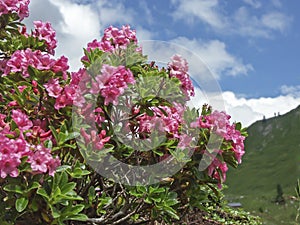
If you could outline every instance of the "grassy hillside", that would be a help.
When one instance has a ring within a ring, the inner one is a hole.
[[[297,207],[296,203],[288,197],[295,194],[294,190],[297,178],[300,178],[300,106],[285,115],[275,117],[267,120],[258,121],[248,128],[249,137],[247,138],[245,147],[246,153],[243,159],[243,162],[237,170],[231,169],[228,174],[227,184],[230,188],[225,192],[227,197],[230,201],[237,201],[242,203],[245,209],[263,217],[265,224],[300,224],[295,222]],[[278,184],[282,188],[285,204],[276,204],[275,201],[278,191],[277,190]]]

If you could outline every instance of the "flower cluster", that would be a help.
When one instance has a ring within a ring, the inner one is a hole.
[[[0,16],[4,14],[13,13],[17,13],[20,19],[21,20],[25,19],[24,18],[29,16],[29,13],[28,6],[30,2],[30,0],[1,0],[0,3]]]
[[[230,119],[231,117],[224,112],[220,112],[216,110],[212,112],[212,113],[208,115],[200,116],[197,122],[192,123],[191,126],[201,128],[208,129],[212,132],[220,136],[231,144],[231,148],[229,150],[234,152],[235,157],[238,163],[241,163],[241,159],[244,154],[244,142],[245,138],[240,131],[236,130],[235,124],[230,124]],[[226,177],[227,166],[225,162],[221,162],[219,159],[215,158],[211,164],[208,169],[208,174],[220,181],[225,181]],[[223,177],[221,178],[216,170],[222,170]],[[221,150],[217,150],[219,155],[222,155],[223,151]]]
[[[52,70],[53,72],[57,72],[61,71],[63,74],[66,79],[66,77],[67,71],[69,67],[68,64],[68,60],[67,58],[63,56],[57,60],[51,58],[49,54],[45,53],[42,53],[42,52],[38,50],[37,51],[33,51],[29,48],[25,50],[18,50],[13,53],[11,57],[6,63],[6,65],[4,69],[3,68],[4,75],[8,75],[10,72],[15,73],[20,72],[25,77],[29,77],[28,68],[30,66],[35,68],[39,70]]]
[[[92,86],[91,93],[96,94],[101,93],[101,96],[103,96],[105,100],[103,104],[107,105],[110,103],[117,105],[118,103],[118,97],[124,93],[124,91],[128,86],[128,84],[132,84],[136,81],[135,80],[131,71],[127,69],[123,66],[120,66],[116,67],[105,64],[104,63],[101,70],[101,74],[97,75],[95,78],[95,82],[92,83]]]
[[[145,113],[137,117],[138,126],[137,131],[140,134],[149,134],[153,131],[156,130],[167,133],[170,138],[180,138],[181,136],[180,132],[179,131],[180,125],[184,122],[183,119],[183,114],[184,108],[182,105],[174,103],[175,105],[172,107],[164,106],[156,107],[152,108],[154,115],[150,116]]]
[[[97,48],[105,52],[112,52],[116,49],[121,48],[125,48],[131,43],[137,43],[136,33],[135,30],[131,30],[129,25],[125,26],[122,26],[122,30],[115,27],[111,26],[105,29],[104,32],[103,39],[102,37],[101,41],[94,40],[87,45],[87,51],[89,52]],[[88,59],[86,56],[82,57],[82,60],[87,61],[88,61]]]
[[[114,48],[126,48],[126,46],[132,42],[137,43],[137,40],[135,31],[130,29],[130,26],[126,25],[128,26],[122,26],[122,29],[119,29],[115,27],[111,26],[105,29],[104,34],[102,40],[102,42],[110,42]]]
[[[41,127],[35,126],[25,113],[20,110],[12,110],[11,118],[15,123],[20,131],[19,136],[16,131],[11,131],[11,128],[8,122],[4,121],[7,119],[5,115],[1,114],[0,117],[0,174],[1,178],[5,178],[8,175],[15,177],[19,175],[18,167],[21,163],[23,158],[27,157],[26,162],[30,164],[33,173],[48,173],[53,176],[56,168],[60,165],[60,161],[58,157],[54,158],[52,157],[50,149],[46,148],[41,144],[36,145],[31,143],[30,139],[36,135],[36,130],[40,130],[40,133],[45,134],[44,130]],[[44,139],[44,140],[52,138],[51,137],[48,131],[48,138]]]
[[[84,139],[84,140],[87,145],[90,144],[91,144],[93,149],[97,150],[101,150],[104,146],[104,144],[108,142],[110,139],[110,137],[108,136],[106,136],[106,132],[105,130],[101,130],[101,131],[98,135],[96,130],[92,130],[89,135],[83,128],[80,131],[81,134]]]
[[[44,40],[47,46],[47,49],[50,54],[54,55],[54,50],[57,46],[56,33],[49,22],[44,23],[41,21],[34,21],[34,25],[35,29],[32,33],[33,38],[34,37],[38,37],[40,41],[41,40]]]
[[[187,100],[191,99],[190,98],[190,96],[194,96],[195,95],[194,91],[194,87],[190,78],[188,74],[188,64],[186,60],[184,59],[179,55],[175,55],[170,59],[172,60],[168,65],[170,72],[170,77],[175,77],[179,79],[181,83],[181,88],[186,97]]]
[[[226,162],[223,162],[217,158],[214,158],[212,162],[208,167],[208,175],[219,181],[218,185],[220,189],[221,187],[221,183],[225,181],[226,179],[226,173],[228,169]],[[221,176],[220,173],[218,171],[218,170],[221,171]]]

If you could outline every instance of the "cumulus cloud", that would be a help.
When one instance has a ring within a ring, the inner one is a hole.
[[[218,0],[199,0],[201,1],[194,0],[190,1],[184,0],[171,0],[172,4],[176,8],[173,14],[173,18],[176,20],[181,20],[185,21],[189,24],[192,24],[196,21],[201,21],[218,32],[255,37],[271,38],[275,31],[283,33],[289,26],[292,22],[292,18],[282,12],[278,11],[281,3],[279,0],[272,0],[272,4],[276,9],[265,9],[260,1],[256,0],[244,0],[244,5],[233,10],[234,13],[226,14],[221,4]],[[264,10],[257,11],[249,10],[249,7],[262,9]]]
[[[282,85],[280,89],[282,94],[285,95],[290,95],[296,97],[300,97],[300,85],[290,86],[286,85]]]
[[[282,13],[278,12],[271,12],[262,16],[261,21],[264,26],[271,29],[276,30],[283,32],[287,27],[289,23],[291,20],[292,19]]]
[[[174,13],[173,12],[173,17],[178,20],[178,19],[182,19],[186,21],[191,24],[193,23],[195,19],[199,19],[204,22],[215,28],[224,28],[224,22],[223,17],[218,10],[218,0],[171,0],[172,4],[178,6]]]
[[[250,125],[256,121],[264,118],[269,118],[273,117],[276,112],[276,114],[280,113],[281,115],[286,113],[300,105],[300,96],[286,95],[282,95],[275,97],[270,97],[252,98],[248,99],[244,97],[239,97],[234,92],[226,91],[218,95],[210,93],[206,93],[204,94],[202,90],[197,90],[195,97],[189,105],[199,108],[205,103],[212,105],[214,109],[220,110],[224,110],[232,116],[232,122],[236,121],[240,121],[245,127]],[[217,96],[218,101],[214,101]]]
[[[83,48],[86,47],[87,42],[99,37],[101,24],[99,22],[97,12],[89,5],[79,5],[73,2],[66,0],[31,0],[30,7],[30,14],[29,18],[25,20],[26,25],[31,28],[34,20],[50,21],[57,33],[58,45],[56,51],[56,55],[65,55],[69,58],[69,62],[72,70],[76,70],[81,66],[80,59],[83,54]]]
[[[271,0],[272,3],[275,7],[280,8],[282,7],[282,4],[280,0]]]
[[[221,75],[229,75],[233,76],[240,75],[246,75],[249,71],[253,70],[252,64],[244,64],[241,59],[236,57],[228,52],[226,48],[226,44],[218,40],[212,40],[205,42],[201,40],[193,39],[189,39],[185,37],[179,37],[171,41],[174,42],[183,46],[184,46],[200,57],[203,61],[210,69],[215,77],[220,80]]]
[[[262,5],[260,1],[254,0],[242,0],[247,4],[248,4],[254,8],[256,8],[256,9],[261,7]]]
[[[122,2],[112,1],[107,0],[103,0],[101,1],[97,1],[96,8],[98,12],[99,18],[99,19],[104,26],[104,27],[108,26],[112,24],[130,24],[134,21],[134,17],[135,13],[134,11],[128,8],[126,8]]]
[[[65,55],[69,58],[69,62],[72,71],[77,70],[81,65],[80,59],[83,55],[83,48],[86,47],[87,43],[95,39],[99,39],[103,30],[108,26],[112,24],[129,24],[134,22],[134,12],[124,6],[122,2],[114,3],[105,0],[101,1],[92,1],[62,0],[31,0],[30,7],[30,16],[24,21],[28,28],[32,28],[34,20],[50,21],[57,33],[58,45],[56,52],[56,56]],[[151,39],[152,37],[150,32],[138,26],[139,30],[139,38],[146,39]]]

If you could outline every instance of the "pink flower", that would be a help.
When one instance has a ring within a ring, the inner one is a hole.
[[[126,26],[122,26],[122,28],[121,29],[111,26],[104,30],[104,34],[103,37],[100,42],[95,39],[87,45],[87,51],[89,52],[97,48],[105,52],[112,52],[116,49],[121,48],[125,48],[131,43],[137,43],[136,32],[135,30],[131,30],[130,26],[128,25]],[[87,56],[83,56],[81,60],[85,61],[89,61]],[[139,53],[141,50],[139,47],[137,50]]]
[[[33,32],[33,36],[36,37],[37,37],[41,40],[45,40],[45,42],[48,48],[49,53],[53,55],[54,55],[54,49],[55,49],[57,45],[56,34],[54,30],[49,22],[44,23],[41,21],[34,21],[34,25],[35,29]]]
[[[71,84],[67,86],[65,86],[65,87],[60,95],[56,98],[56,102],[55,103],[54,108],[58,110],[61,108],[63,108],[68,105],[72,105],[74,100],[78,100],[78,93],[76,91],[77,85],[73,85]]]
[[[50,67],[53,62],[48,55],[44,54],[43,54],[39,51],[34,51],[33,53],[31,49],[27,49],[25,50],[18,50],[13,53],[11,57],[8,61],[6,65],[6,67],[4,71],[6,76],[7,75],[11,72],[21,72],[24,77],[29,77],[28,71],[27,70],[29,65],[38,69],[42,70],[46,69],[50,69],[52,67]]]
[[[81,68],[77,71],[79,72],[72,72],[71,75],[71,84],[76,85],[77,85],[81,82],[82,78],[87,77],[88,77],[88,75],[86,71],[86,69],[83,69]],[[84,79],[83,80],[84,82]]]
[[[62,72],[63,74],[63,79],[66,80],[67,80],[67,71],[69,68],[68,62],[68,58],[67,58],[64,56],[60,57],[58,60],[57,59],[54,63],[51,68],[52,71],[56,73],[58,72]]]
[[[241,135],[241,132],[235,129],[235,124],[230,125],[230,116],[225,113],[226,112],[213,111],[210,115],[202,116],[199,117],[199,119],[191,124],[192,127],[197,127],[205,129],[209,129],[210,131],[215,133],[224,138],[227,142],[231,143],[232,147],[233,148],[229,149],[235,153],[235,157],[239,164],[240,162],[241,164],[241,159],[245,152],[244,149],[244,143],[245,137]]]
[[[19,5],[18,14],[20,18],[20,20],[23,20],[24,18],[29,16],[29,11],[28,6],[30,2],[30,0],[21,0],[21,1],[19,0]]]
[[[186,97],[187,100],[189,100],[190,96],[194,96],[195,95],[194,91],[194,87],[190,78],[188,74],[188,65],[186,60],[184,59],[179,55],[175,55],[170,59],[172,60],[168,65],[170,72],[170,77],[175,77],[180,80],[181,84],[181,88]]]
[[[68,104],[68,100],[66,95],[64,94],[62,94],[57,97],[59,98],[56,98],[56,101],[54,107],[56,110],[60,110],[58,109],[63,108]]]
[[[180,55],[175,54],[177,55],[172,56],[171,59],[172,61],[168,64],[169,68],[174,70],[175,71],[179,71],[185,73],[189,72],[188,71],[188,64],[185,58],[184,60]]]
[[[94,113],[92,115],[94,114],[95,122],[100,125],[104,120],[105,122],[104,111],[99,107],[97,107],[94,111]]]
[[[102,40],[102,42],[109,41],[116,47],[114,48],[123,48],[127,46],[130,42],[137,43],[136,33],[135,30],[131,30],[129,25],[125,26],[122,26],[122,29],[119,30],[118,28],[111,26],[106,29],[105,28],[104,34]]]
[[[82,127],[80,131],[80,132],[82,136],[83,137],[86,144],[91,144],[93,149],[97,150],[101,150],[104,146],[104,144],[108,142],[110,139],[110,137],[108,136],[106,136],[106,131],[104,130],[100,130],[102,131],[98,134],[97,135],[97,131],[93,130],[88,135],[86,132]]]
[[[17,177],[19,173],[19,172],[17,168],[20,164],[21,162],[19,158],[17,157],[9,157],[6,155],[7,156],[0,157],[0,174],[1,178],[5,178],[8,174],[9,175],[12,177]]]
[[[63,89],[59,84],[58,78],[55,79],[51,78],[47,83],[43,85],[46,89],[49,95],[50,96],[56,98],[58,98],[61,93]]]
[[[30,120],[29,119],[27,115],[24,113],[20,111],[22,110],[12,110],[12,114],[11,116],[12,118],[18,126],[18,128],[22,131],[24,131],[30,129],[33,125],[32,121]]]
[[[16,50],[8,61],[7,60],[6,68],[8,68],[11,70],[7,71],[9,70],[5,69],[5,72],[7,76],[8,72],[21,72],[24,68],[26,66],[27,62],[26,55],[25,57],[24,51],[18,50],[17,51]]]
[[[6,116],[5,114],[1,114],[0,112],[0,127],[3,128],[7,126],[9,124],[5,122]]]
[[[37,51],[33,51],[29,48],[25,50],[18,50],[13,53],[11,57],[7,62],[4,69],[1,69],[4,71],[4,75],[7,75],[12,72],[14,73],[21,72],[24,77],[29,77],[28,70],[28,66],[31,66],[39,70],[51,70],[56,73],[58,72],[62,72],[63,74],[64,79],[67,79],[67,70],[69,67],[67,63],[67,58],[63,56],[57,60],[52,59],[50,55],[46,53],[42,53],[42,52],[38,50]]]
[[[230,116],[228,115],[224,112],[220,112],[216,110],[217,111],[213,111],[210,115],[202,116],[200,116],[197,122],[192,124],[191,126],[196,127],[203,128],[207,128],[224,138],[226,137],[228,130],[228,126],[230,126],[230,120],[229,122]]]
[[[97,75],[95,79],[92,84],[91,93],[96,94],[100,92],[101,94],[104,98],[105,99],[104,104],[107,105],[110,103],[117,105],[118,103],[118,97],[122,94],[123,94],[125,89],[126,89],[128,84],[132,84],[136,81],[135,80],[131,71],[123,66],[120,66],[116,67],[105,64],[104,63],[101,70],[101,74]]]
[[[41,145],[36,145],[35,148],[34,152],[30,157],[29,155],[28,161],[31,165],[32,171],[35,173],[46,173],[48,170],[49,175],[53,176],[56,169],[60,164],[60,161],[58,157],[54,158],[52,157],[50,149],[46,148],[45,147]]]
[[[14,177],[18,176],[18,168],[16,168],[20,165],[22,157],[31,155],[29,150],[26,142],[20,134],[20,137],[16,139],[10,139],[6,137],[6,134],[13,134],[10,130],[6,128],[7,129],[0,130],[0,175],[3,179],[4,178],[8,175],[12,177]]]
[[[226,180],[226,173],[228,169],[227,164],[225,162],[221,162],[218,158],[214,158],[213,162],[209,165],[208,170],[208,175],[214,178],[219,181],[219,183],[218,185],[220,189],[222,187],[221,184],[222,183]],[[222,176],[220,177],[219,171],[220,172]]]
[[[21,20],[22,20],[26,17],[28,17],[29,13],[28,7],[30,0],[1,0],[0,3],[0,16],[4,14],[13,13],[17,13],[20,19]]]

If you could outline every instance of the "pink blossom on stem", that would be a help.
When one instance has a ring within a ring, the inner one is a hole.
[[[121,48],[126,48],[130,43],[134,43],[137,44],[136,31],[131,29],[129,25],[125,25],[127,26],[122,26],[121,30],[117,28],[112,26],[109,27],[104,30],[104,34],[101,40],[101,41],[94,40],[87,45],[87,51],[89,52],[97,48],[105,52],[112,52],[116,49]],[[81,60],[85,61],[89,61],[87,56],[83,56]],[[141,48],[138,48],[137,51],[141,53]]]
[[[93,149],[97,150],[101,150],[104,146],[104,144],[108,142],[110,140],[110,136],[106,136],[106,132],[105,130],[101,130],[101,131],[98,135],[96,130],[92,130],[89,135],[82,127],[80,131],[80,132],[82,136],[83,137],[86,144],[91,144]]]
[[[136,81],[135,80],[131,71],[123,66],[120,66],[116,67],[105,64],[104,63],[101,70],[101,74],[97,75],[95,79],[95,81],[93,81],[92,86],[91,93],[95,94],[100,92],[101,94],[104,98],[105,99],[104,104],[107,105],[110,103],[114,104],[114,105],[118,104],[118,97],[122,94],[123,94],[125,89],[126,89],[128,84],[132,84]]]
[[[4,14],[13,13],[17,13],[20,19],[21,20],[25,19],[24,18],[29,16],[29,13],[28,6],[30,2],[30,0],[1,0],[0,3],[0,16]]]
[[[214,158],[213,162],[209,165],[208,170],[208,175],[214,178],[219,181],[218,185],[220,189],[222,187],[221,184],[222,183],[226,180],[226,173],[228,169],[227,164],[225,162],[221,162],[218,158]],[[220,175],[221,172],[221,177]]]
[[[10,139],[5,136],[8,134],[12,134],[12,132],[10,132],[9,128],[5,127],[7,128],[0,130],[0,175],[3,179],[4,178],[8,175],[12,177],[14,177],[18,176],[19,172],[17,168],[20,165],[22,157],[30,155],[30,152],[25,141],[22,136],[16,139]]]
[[[61,71],[63,74],[65,80],[67,75],[67,74],[66,70],[69,68],[67,62],[67,58],[63,57],[57,60],[52,59],[50,55],[46,53],[42,53],[42,52],[38,50],[37,51],[33,51],[29,48],[25,50],[18,50],[13,53],[11,57],[7,62],[5,68],[3,69],[4,73],[4,75],[7,75],[12,72],[15,73],[20,72],[25,77],[29,77],[28,70],[28,66],[31,66],[39,70],[51,70],[56,73]]]
[[[60,162],[58,157],[54,158],[52,157],[50,149],[46,148],[42,145],[39,145],[35,146],[31,146],[35,149],[33,154],[29,156],[28,161],[31,165],[32,171],[35,173],[46,173],[48,170],[49,175],[53,176],[56,168],[60,165]]]
[[[11,116],[12,118],[18,126],[18,128],[22,131],[24,131],[30,129],[33,125],[33,124],[31,120],[29,120],[28,116],[20,110],[12,110],[12,114]]]
[[[48,50],[50,54],[54,55],[54,49],[55,49],[57,45],[56,34],[54,30],[49,22],[44,23],[41,21],[34,21],[34,25],[35,29],[32,34],[34,37],[38,37],[41,40],[45,40]]]
[[[191,99],[190,98],[190,96],[194,96],[195,95],[194,91],[194,87],[192,82],[188,74],[188,62],[179,55],[175,55],[170,59],[172,60],[168,65],[170,72],[170,77],[175,77],[180,80],[181,84],[181,88],[186,97],[187,100]]]
[[[8,174],[9,175],[12,177],[17,177],[19,173],[19,172],[17,168],[21,162],[19,158],[18,157],[14,157],[2,156],[0,159],[0,174],[1,178],[5,178]]]
[[[122,29],[119,29],[115,27],[111,26],[105,29],[104,34],[102,40],[102,42],[109,41],[117,48],[119,47],[123,48],[125,47],[131,42],[137,43],[136,33],[135,30],[131,30],[129,25],[125,26],[122,26]]]
[[[53,79],[52,77],[47,83],[43,85],[46,89],[49,95],[50,96],[56,98],[58,98],[59,97],[63,89],[59,84],[59,82],[58,78]]]
[[[56,73],[58,72],[62,72],[63,74],[63,79],[66,80],[67,80],[67,71],[69,68],[68,62],[68,58],[67,58],[64,56],[60,57],[58,60],[57,59],[54,63],[51,68],[52,71]]]

